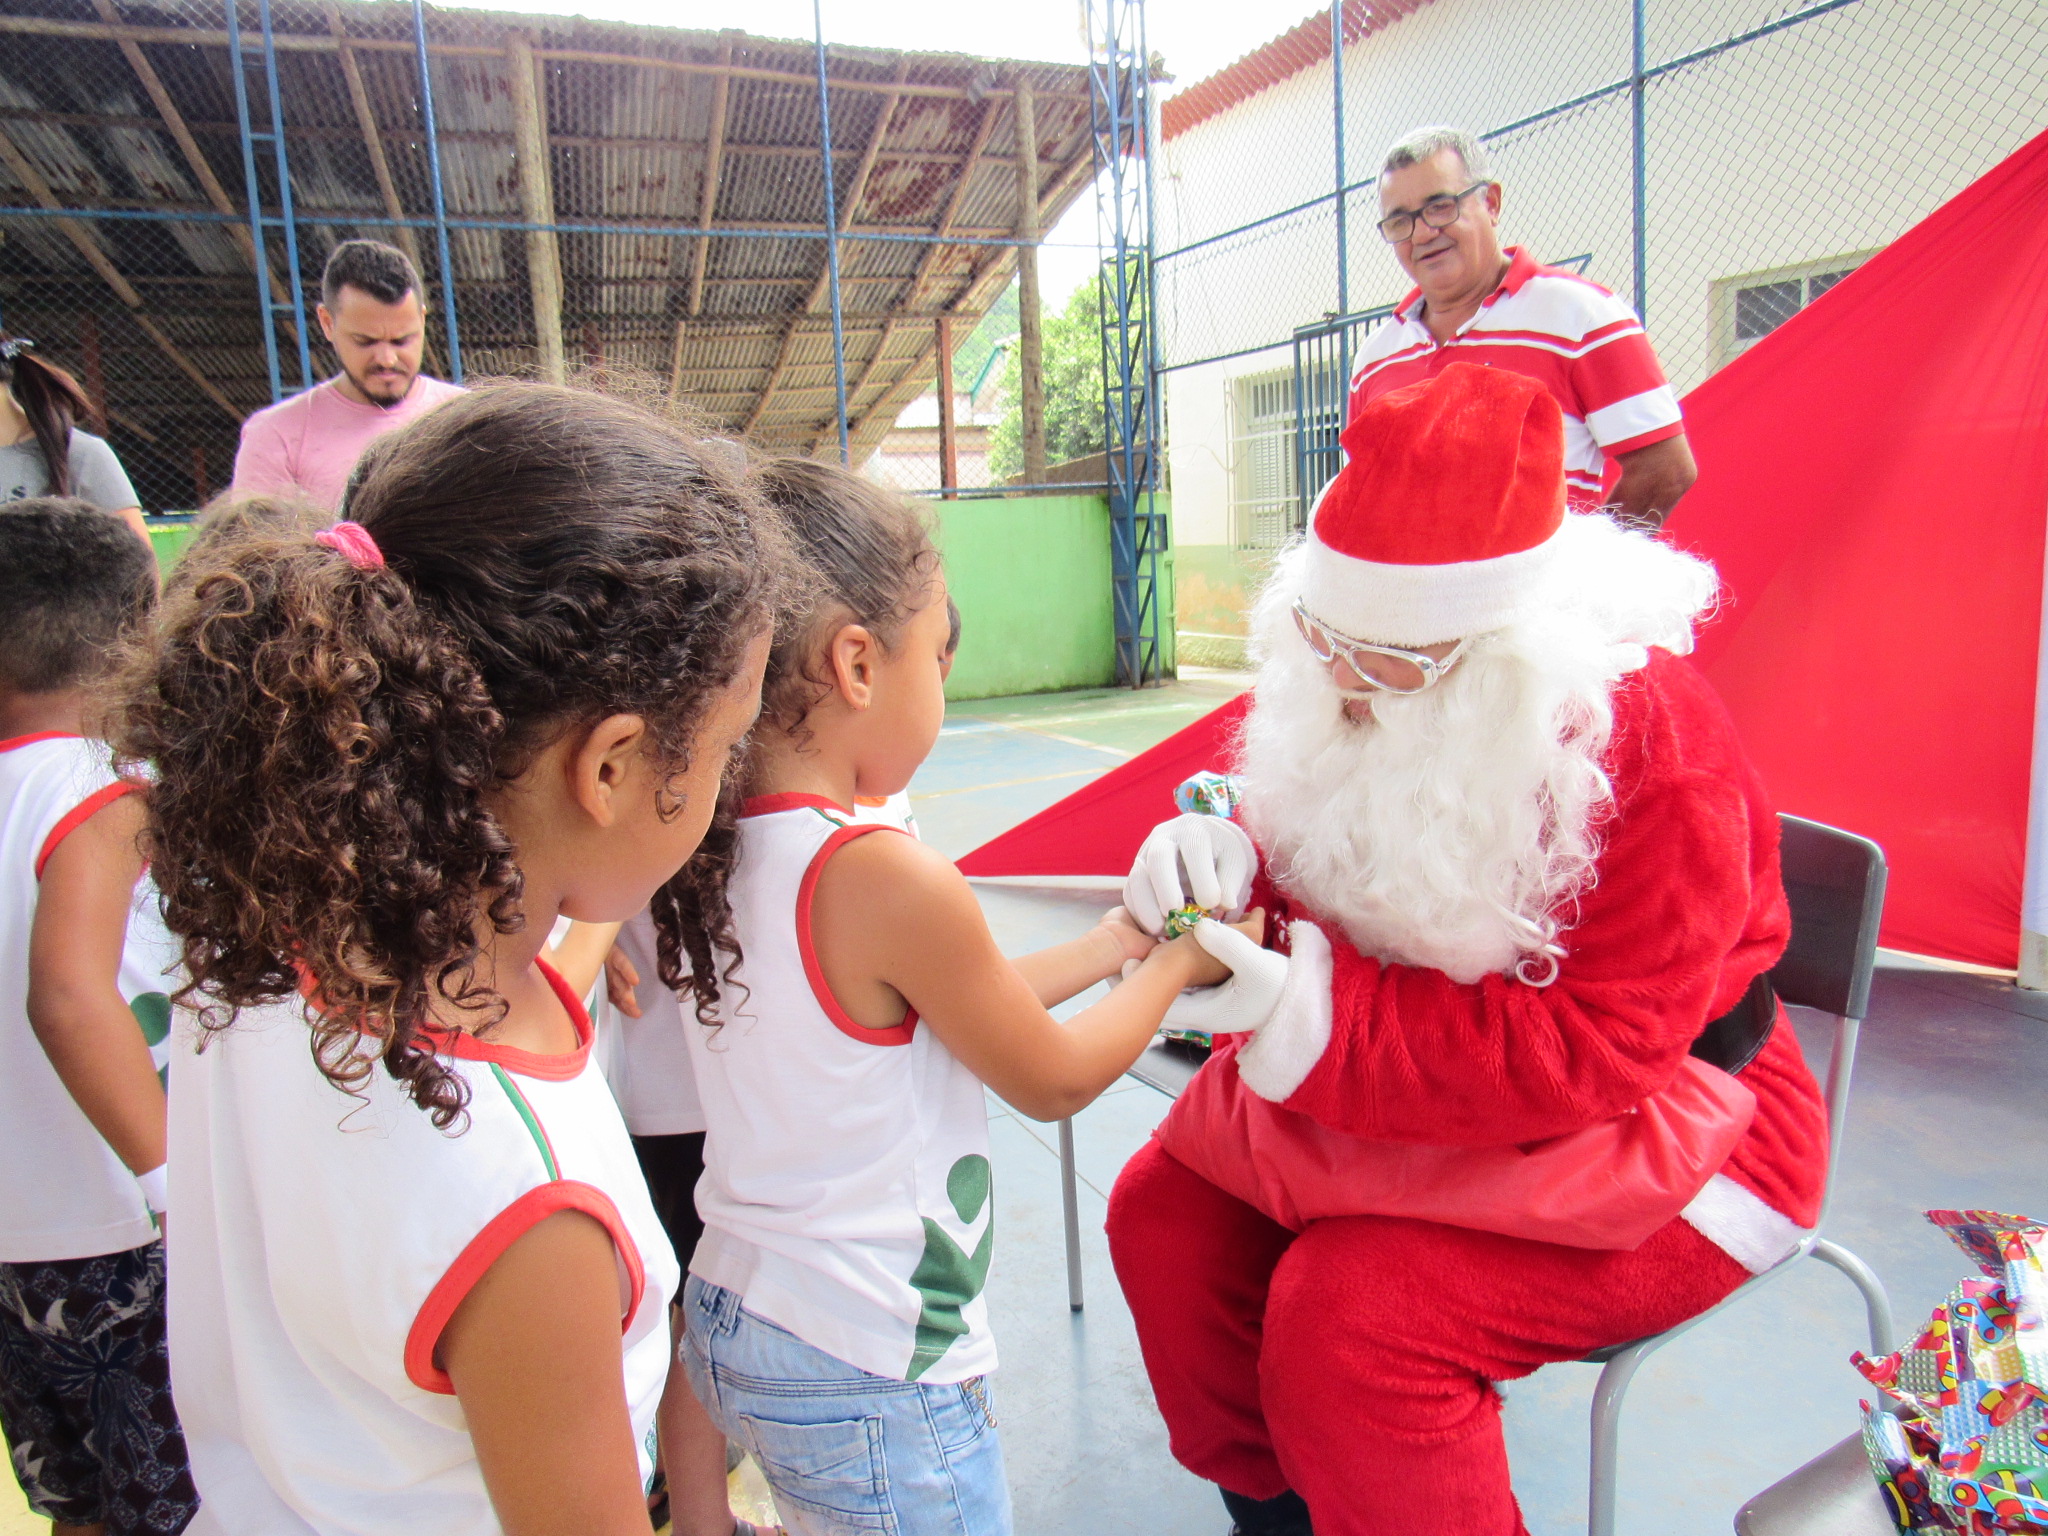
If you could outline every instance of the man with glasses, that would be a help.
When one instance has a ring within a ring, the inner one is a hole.
[[[1151,832],[1124,889],[1124,907],[1151,933],[1191,903],[1223,916],[1263,908],[1268,946],[1206,918],[1194,935],[1234,976],[1176,1001],[1167,1024],[1214,1034],[1216,1050],[1115,1185],[1107,1217],[1111,1250],[1176,1459],[1220,1488],[1238,1535],[1526,1536],[1511,1486],[1495,1384],[1695,1317],[1784,1255],[1817,1220],[1827,1145],[1822,1099],[1763,976],[1789,935],[1774,816],[1723,706],[1683,656],[1716,588],[1713,569],[1644,532],[1565,508],[1563,413],[1539,383],[1507,369],[1456,363],[1364,405],[1343,433],[1348,462],[1317,503],[1306,539],[1281,555],[1254,612],[1261,668],[1236,755],[1238,818],[1185,815]],[[1676,1114],[1701,1136],[1688,1151],[1635,1141]]]
[[[1434,375],[1453,360],[1506,368],[1534,377],[1556,398],[1565,418],[1567,488],[1576,508],[1606,505],[1629,524],[1656,529],[1697,475],[1677,403],[1639,319],[1630,307],[1598,283],[1542,264],[1521,247],[1502,248],[1499,231],[1502,192],[1476,139],[1455,127],[1431,127],[1416,131],[1389,150],[1379,179],[1381,235],[1416,286],[1391,317],[1365,338],[1353,373],[1351,411],[1388,392]]]

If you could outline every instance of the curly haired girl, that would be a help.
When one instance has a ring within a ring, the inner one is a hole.
[[[118,745],[152,776],[147,843],[169,926],[182,942],[187,1018],[171,1067],[172,1360],[203,1507],[195,1532],[646,1532],[648,1444],[668,1361],[667,1305],[678,1277],[613,1102],[591,1058],[585,1011],[539,954],[558,915],[601,923],[631,916],[691,855],[710,820],[728,758],[753,721],[785,557],[775,518],[690,438],[636,408],[557,387],[509,383],[480,389],[374,444],[350,482],[347,520],[323,531],[250,528],[172,584],[155,646],[131,676]]]
[[[943,717],[950,628],[945,578],[924,527],[904,501],[836,466],[791,460],[764,467],[757,481],[786,518],[818,601],[778,633],[738,818],[654,902],[667,982],[688,989],[708,1027],[688,1031],[692,1066],[708,1130],[697,1204],[706,1224],[683,1296],[685,1368],[710,1417],[763,1465],[786,1527],[797,1536],[857,1529],[1006,1536],[1010,1504],[983,1376],[996,1363],[983,1293],[994,1244],[985,1084],[1024,1113],[1049,1120],[1073,1114],[1112,1084],[1145,1048],[1179,990],[1223,976],[1192,938],[1159,945],[1114,911],[1084,937],[1011,963],[999,952],[970,888],[949,860],[893,827],[853,822],[855,798],[897,794],[932,748]],[[1131,975],[1108,997],[1062,1023],[1045,1010],[1130,966]]]

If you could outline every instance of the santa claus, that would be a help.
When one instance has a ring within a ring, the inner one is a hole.
[[[1219,1486],[1242,1536],[1504,1536],[1523,1531],[1502,1439],[1496,1382],[1675,1326],[1782,1258],[1817,1219],[1827,1153],[1823,1101],[1764,978],[1789,933],[1773,813],[1722,704],[1683,657],[1717,587],[1708,565],[1600,516],[1565,513],[1559,407],[1534,382],[1496,370],[1459,364],[1364,407],[1343,436],[1350,461],[1319,502],[1306,539],[1282,555],[1255,611],[1259,679],[1238,752],[1242,823],[1189,815],[1152,832],[1126,889],[1126,905],[1156,933],[1177,907],[1269,911],[1266,948],[1211,920],[1198,932],[1235,976],[1181,1008],[1183,1022],[1217,1032],[1216,1052],[1116,1185],[1108,1219],[1112,1251],[1177,1460]]]

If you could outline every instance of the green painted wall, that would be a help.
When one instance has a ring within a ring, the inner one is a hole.
[[[151,541],[161,573],[168,573],[192,538],[195,529],[191,519],[146,518]]]
[[[1115,680],[1109,527],[1106,497],[1082,494],[932,503],[950,588],[963,616],[963,639],[947,688],[948,699],[963,700],[1110,685]],[[161,568],[168,572],[194,536],[191,522],[150,519],[151,538]],[[1174,568],[1171,551],[1160,565],[1168,673],[1173,667]],[[1171,516],[1168,499],[1160,497],[1160,511]]]
[[[1106,497],[1084,494],[932,502],[950,590],[963,615],[962,641],[947,688],[948,699],[965,700],[1109,685],[1115,672],[1109,521]],[[1173,567],[1170,552],[1160,568],[1169,673],[1172,666]],[[1160,512],[1171,514],[1167,498],[1160,497]]]
[[[1243,641],[1247,628],[1251,603],[1272,565],[1270,552],[1244,550],[1224,545],[1187,545],[1176,549],[1176,616],[1180,654],[1192,665],[1239,667],[1246,665]]]

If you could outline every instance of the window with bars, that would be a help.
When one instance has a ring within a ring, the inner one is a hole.
[[[1725,364],[1835,286],[1865,261],[1870,252],[1722,280],[1714,285],[1715,326],[1719,361]]]
[[[1297,497],[1297,427],[1292,370],[1242,378],[1234,382],[1232,525],[1234,541],[1242,548],[1266,550],[1278,549],[1292,529]]]

